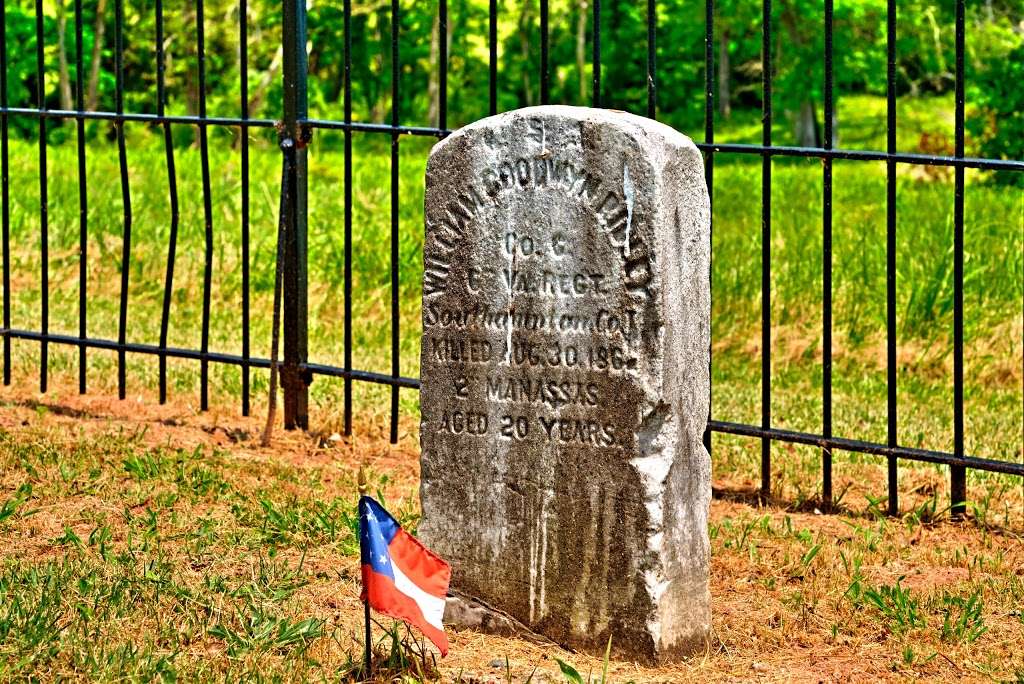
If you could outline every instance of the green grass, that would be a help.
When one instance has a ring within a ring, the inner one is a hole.
[[[85,680],[194,680],[201,678],[287,677],[292,670],[333,679],[358,666],[359,648],[353,648],[354,662],[342,650],[325,658],[324,650],[356,643],[350,626],[337,623],[330,611],[311,597],[310,585],[323,586],[321,596],[351,594],[356,563],[325,563],[323,558],[352,558],[358,554],[356,503],[352,478],[334,467],[312,470],[280,464],[246,461],[217,450],[149,446],[143,433],[80,433],[72,444],[43,430],[30,440],[0,430],[0,480],[21,482],[14,495],[0,505],[0,541],[0,679],[80,677]],[[391,506],[402,524],[414,529],[416,516],[406,501]],[[389,484],[386,477],[374,476],[370,483],[379,490]]]
[[[897,98],[896,107],[896,148],[898,152],[915,153],[951,154],[954,135],[954,102],[952,94]],[[846,149],[885,151],[887,147],[887,103],[885,98],[871,95],[840,93],[836,99],[837,124],[834,130],[834,145]],[[716,142],[760,144],[762,139],[761,110],[735,110],[728,120],[716,120]],[[789,112],[776,112],[772,120],[772,136],[776,145],[791,145],[794,138],[793,127],[794,123]],[[921,148],[927,134],[931,144],[949,144],[949,152]],[[970,109],[966,113],[967,119],[978,114]],[[968,147],[967,151],[970,156],[976,153]],[[819,107],[819,121],[824,116]]]
[[[1021,334],[1024,291],[1024,192],[988,184],[983,173],[967,172],[965,243],[966,450],[982,457],[1022,459]],[[905,446],[952,449],[953,186],[948,177],[901,164],[897,181],[897,291],[899,438]],[[833,208],[834,434],[885,442],[886,191],[884,163],[847,161],[835,163]],[[773,165],[771,294],[773,423],[780,427],[817,432],[821,422],[822,175],[820,161],[777,158]],[[731,421],[760,422],[761,170],[758,158],[720,153],[715,166],[713,270],[714,418]],[[377,134],[354,135],[353,287],[354,364],[359,368],[390,373],[390,169],[387,143]],[[318,132],[310,153],[309,271],[311,360],[340,365],[343,358],[343,157],[338,133]],[[128,125],[133,218],[127,338],[155,345],[158,339],[169,230],[167,181],[161,141],[140,125]],[[96,141],[88,150],[89,236],[89,334],[116,340],[121,259],[122,208],[115,147]],[[241,353],[240,157],[224,138],[215,136],[211,154],[214,239],[211,349]],[[400,372],[418,375],[423,174],[431,139],[405,137],[400,144],[398,234]],[[75,148],[67,144],[49,148],[50,331],[77,334],[79,217]],[[17,328],[38,329],[40,302],[38,151],[35,143],[14,141],[11,148],[12,323]],[[203,216],[198,149],[176,149],[181,218],[168,341],[172,346],[199,347],[202,300]],[[268,356],[280,159],[276,148],[261,136],[252,141],[250,246],[253,355]],[[884,100],[852,95],[839,100],[843,146],[881,148]],[[900,149],[913,152],[921,133],[942,127],[952,107],[948,99],[907,99],[900,101]],[[814,494],[817,450],[775,446],[781,482],[797,482]],[[757,473],[758,444],[716,436],[718,472]],[[341,381],[318,378],[312,387],[315,425],[329,431],[339,426]],[[198,363],[170,361],[172,396],[196,402]],[[156,358],[129,356],[129,392],[152,392],[157,385]],[[388,411],[386,388],[356,385],[356,413],[372,421]],[[97,391],[112,390],[116,355],[90,350],[89,383]],[[237,403],[241,385],[237,368],[211,368],[215,401]],[[29,378],[38,372],[38,343],[14,342],[16,377]],[[51,374],[74,382],[78,351],[51,346]],[[746,140],[756,122],[750,112],[736,112],[720,131],[719,140]],[[401,392],[404,414],[417,415],[417,394]],[[266,373],[253,375],[254,396],[266,396]]]
[[[0,430],[0,659],[0,681],[68,681],[355,681],[362,657],[355,480],[358,455],[259,450],[245,438],[231,448],[180,446],[195,439],[201,420],[161,435],[128,429],[133,420],[79,421],[12,402],[2,405],[15,428]],[[941,512],[928,521],[909,514],[902,521],[878,515],[870,504],[832,517],[716,501],[709,521],[716,642],[710,652],[674,667],[653,670],[522,641],[453,631],[450,657],[434,660],[407,630],[388,622],[375,628],[375,681],[526,681],[532,672],[551,681],[717,681],[768,664],[787,676],[817,675],[825,664],[852,663],[866,679],[925,677],[946,680],[959,672],[1002,680],[1024,665],[1018,643],[1024,635],[1021,518],[994,527],[951,524]],[[371,484],[404,526],[414,530],[418,510],[415,479],[394,459],[404,480],[371,475]],[[381,445],[369,440],[365,453],[377,453]],[[415,459],[415,452],[399,451],[396,458]]]

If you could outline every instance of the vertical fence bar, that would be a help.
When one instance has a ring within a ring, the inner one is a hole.
[[[656,0],[647,0],[647,46],[648,50],[647,59],[647,116],[652,119],[656,117],[656,45],[657,21]]]
[[[488,25],[489,67],[489,112],[492,116],[497,113],[497,18],[498,9],[497,0],[490,0],[489,6]]]
[[[400,354],[399,267],[399,133],[394,129],[391,136],[390,219],[391,345],[391,375],[396,381],[400,375]],[[400,65],[399,32],[400,25],[399,0],[391,0],[392,94],[391,123],[393,127],[399,126],[400,86]],[[396,382],[391,385],[390,443],[398,443],[398,433],[399,388]]]
[[[955,169],[954,222],[954,407],[954,456],[964,457],[964,385],[963,340],[964,233],[965,169],[959,165]],[[965,13],[964,0],[956,0],[955,107],[955,156],[961,159],[964,155],[964,126],[965,94],[964,63],[965,41]],[[966,484],[966,469],[962,466],[951,466],[951,515],[955,518],[961,518],[966,512],[967,489]]]
[[[40,217],[41,270],[40,274],[41,294],[41,326],[40,330],[42,334],[40,356],[40,392],[47,392],[48,341],[47,341],[49,317],[48,240],[48,205],[46,117],[40,116],[38,121]],[[36,46],[37,70],[36,97],[39,110],[46,110],[45,93],[45,68],[44,51],[43,4],[42,0],[36,0]]]
[[[550,103],[550,75],[549,52],[549,4],[548,0],[540,0],[541,67],[541,87],[540,98],[542,106]]]
[[[165,274],[165,281],[161,315],[160,340],[159,344],[162,352],[159,356],[159,400],[162,405],[167,401],[167,348],[170,308],[173,289],[176,250],[179,222],[179,211],[173,139],[170,122],[164,121],[162,125],[164,138],[165,160],[168,182],[168,193],[170,213],[168,252]],[[162,0],[156,0],[156,45],[157,67],[157,117],[163,117],[165,113],[166,99],[165,71],[166,61],[164,50],[164,28]]]
[[[196,0],[196,12],[199,119],[198,128],[200,143],[200,150],[204,221],[204,255],[201,348],[201,410],[209,410],[209,346],[212,290],[213,242],[212,200],[211,196],[206,101],[206,69],[204,11],[204,0]]]
[[[351,59],[352,48],[351,31],[351,0],[344,0],[343,12],[344,16],[344,121],[346,125],[344,131],[344,324],[344,370],[349,374],[352,369],[353,338],[352,333],[352,229],[353,207],[352,176],[352,134]],[[350,376],[346,375],[343,385],[344,434],[349,437],[352,433],[352,381]]]
[[[600,0],[593,0],[592,52],[592,76],[593,84],[592,107],[601,107],[601,5]]]
[[[241,371],[242,393],[242,412],[244,416],[250,415],[250,367],[249,362],[251,351],[250,326],[250,248],[249,243],[250,219],[249,170],[249,127],[247,121],[249,117],[248,86],[248,31],[247,26],[248,4],[247,0],[239,0],[239,58],[240,80],[240,116],[242,120],[239,130],[240,139],[241,209],[241,224],[242,352],[243,361]]]
[[[714,0],[706,0],[705,7],[705,142],[708,146],[714,143],[714,138]],[[713,236],[714,164],[714,151],[708,150],[705,154],[705,178],[711,205],[709,239]],[[712,433],[710,427],[706,427],[703,437],[704,446],[710,455],[712,444]],[[711,421],[712,383],[709,382],[708,407],[708,420]],[[709,340],[708,358],[709,362],[709,378],[711,378],[712,361],[711,356],[712,352]],[[709,260],[709,283],[711,282],[713,253],[712,248]]]
[[[122,197],[123,228],[118,335],[118,394],[120,399],[126,399],[126,335],[128,308],[128,294],[130,267],[132,227],[132,211],[123,120],[118,120],[115,125],[116,130]],[[115,0],[115,112],[122,115],[124,111],[124,13],[123,0]]]
[[[771,426],[771,219],[771,199],[772,163],[771,152],[766,150],[762,157],[762,334],[761,344],[762,348],[762,428],[767,429]],[[771,27],[772,7],[771,0],[763,0],[762,60],[763,64],[762,84],[763,88],[762,145],[768,149],[772,143],[772,80]],[[761,496],[766,499],[771,495],[771,439],[764,437],[761,446]]]
[[[897,351],[896,310],[896,162],[890,157],[886,161],[887,201],[886,207],[887,221],[887,263],[886,267],[887,299],[887,412],[888,420],[887,443],[892,448],[898,443],[897,385],[898,379],[896,355]],[[887,9],[887,153],[892,156],[896,151],[896,0],[888,0]],[[899,513],[897,459],[892,456],[887,456],[887,467],[888,513],[893,516]]]
[[[86,135],[84,118],[80,113],[76,118],[77,163],[79,204],[79,297],[78,307],[79,327],[79,392],[85,394],[87,385],[87,349],[85,343],[87,335],[88,230],[88,205],[85,139]],[[75,106],[79,113],[84,110],[84,64],[82,0],[74,0],[74,13],[76,48],[75,62],[76,74],[75,85],[76,89]]]
[[[294,163],[286,165],[287,203],[284,209],[286,215],[283,275],[283,363],[281,369],[281,383],[284,394],[284,423],[286,429],[308,428],[308,387],[311,376],[305,368],[308,350],[307,251],[307,146],[309,139],[309,126],[298,123],[307,119],[306,0],[285,0],[283,16],[283,135],[291,141],[292,151],[284,150],[286,156],[294,155]]]
[[[0,106],[4,110],[0,115],[0,181],[2,185],[0,192],[0,243],[2,243],[3,325],[3,385],[11,385],[11,351],[9,331],[11,325],[10,318],[11,303],[10,298],[10,238],[9,173],[9,137],[7,108],[8,104],[6,16],[6,0],[0,0]]]
[[[832,214],[832,159],[826,156],[822,161],[823,168],[822,201],[823,242],[822,265],[822,328],[823,338],[822,347],[822,433],[825,438],[832,438]],[[824,128],[823,143],[826,150],[833,149],[834,84],[833,79],[833,28],[834,0],[824,0],[824,27],[825,33],[824,56]],[[832,456],[830,448],[822,448],[822,504],[826,510],[831,509],[833,501],[832,470]]]
[[[447,91],[448,43],[447,39],[448,31],[448,15],[447,0],[439,0],[439,65],[438,80],[439,84],[438,101],[438,128],[442,131],[447,130]]]

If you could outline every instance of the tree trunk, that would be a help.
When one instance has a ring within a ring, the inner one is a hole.
[[[390,95],[383,90],[385,71],[384,55],[389,54],[390,26],[390,16],[385,8],[378,11],[378,17],[375,27],[375,38],[379,46],[373,59],[380,77],[374,80],[374,84],[372,104],[370,108],[370,120],[375,122],[383,120],[387,110],[387,105],[390,101]],[[387,32],[383,31],[385,26],[389,27]]]
[[[723,29],[720,37],[719,46],[718,73],[718,108],[719,112],[724,119],[729,119],[731,115],[731,96],[729,46],[728,31]]]
[[[72,95],[66,48],[66,9],[63,0],[58,0],[57,12],[58,49],[60,106],[62,110],[72,110]]]
[[[530,76],[530,69],[526,66],[530,64],[531,26],[530,10],[532,2],[523,2],[523,8],[520,17],[518,28],[522,59],[520,66],[523,90],[521,99],[523,106],[533,106],[533,97]]]
[[[441,68],[448,70],[448,64],[440,65],[440,16],[439,12],[435,14],[431,32],[431,40],[429,54],[428,91],[428,121],[432,122],[434,126],[439,126],[439,98],[440,94],[439,73]],[[449,14],[445,32],[446,49],[446,55],[450,60],[452,38],[454,30],[454,18]]]
[[[428,120],[433,126],[438,126],[439,119],[438,102],[439,80],[438,70],[440,47],[439,35],[440,27],[440,15],[439,11],[434,15],[430,36],[428,79]]]
[[[795,145],[803,147],[821,147],[822,143],[821,129],[817,117],[815,104],[809,85],[799,94],[801,98],[794,124]],[[795,55],[804,55],[810,37],[801,31],[802,19],[792,4],[783,5],[781,22],[789,41],[776,41],[776,64],[784,64],[782,51],[784,45],[794,48]],[[811,69],[805,60],[798,58],[793,68],[807,72]]]
[[[282,65],[283,57],[283,46],[279,44],[269,66],[261,75],[260,80],[255,88],[251,93],[248,102],[248,108],[251,115],[260,111],[270,87],[276,82]]]
[[[94,26],[94,43],[87,91],[86,110],[95,112],[98,102],[98,90],[100,66],[105,28],[105,13],[107,0],[98,0]]]
[[[585,78],[586,36],[587,14],[588,4],[587,0],[580,0],[577,24],[576,47],[576,58],[579,83],[579,97],[578,104],[582,105],[587,103],[587,83]]]
[[[795,130],[796,145],[803,147],[821,147],[821,133],[816,114],[814,102],[810,99],[806,99],[801,104],[796,121]]]

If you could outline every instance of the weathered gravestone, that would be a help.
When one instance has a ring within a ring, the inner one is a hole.
[[[620,112],[551,106],[524,109],[478,121],[437,144],[430,155],[426,178],[421,409],[423,540],[453,564],[453,587],[509,613],[535,631],[572,646],[602,651],[610,634],[615,651],[645,660],[664,659],[703,648],[710,634],[708,514],[711,463],[701,441],[709,411],[709,204],[700,154],[689,139],[660,123]]]

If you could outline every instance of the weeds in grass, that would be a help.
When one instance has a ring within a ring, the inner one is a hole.
[[[287,649],[308,647],[309,643],[324,635],[324,621],[310,617],[296,622],[274,614],[251,602],[247,610],[238,612],[235,620],[230,623],[218,623],[209,630],[210,635],[224,640],[227,645],[227,654],[232,657],[238,657],[251,652],[276,652]]]
[[[377,640],[373,647],[373,655],[370,673],[365,673],[363,663],[352,662],[343,673],[346,677],[363,681],[386,682],[412,682],[435,681],[441,678],[434,653],[415,637],[407,626],[394,622],[387,628],[374,621],[376,625],[384,630],[384,636]],[[464,681],[460,672],[457,681]]]
[[[219,498],[230,491],[230,486],[217,471],[199,464],[200,454],[193,452],[192,457],[196,462],[190,464],[183,460],[178,462],[175,481],[179,488],[188,492],[193,501],[209,498]]]
[[[883,496],[875,497],[869,494],[865,494],[868,504],[866,510],[866,514],[880,520],[884,520],[888,514],[885,506],[888,501],[888,496]]]
[[[64,534],[61,536],[53,539],[53,544],[61,546],[70,546],[79,550],[83,548],[83,543],[81,539],[69,526],[65,525],[64,528]]]
[[[606,684],[612,640],[611,636],[609,636],[603,659],[601,675],[599,679],[592,679],[589,672],[585,679],[583,677],[575,667],[562,659],[556,658],[560,671],[565,678],[568,684]]]
[[[807,572],[811,564],[821,549],[821,544],[815,544],[803,555],[800,561],[800,566],[801,570],[800,577],[802,578]]]
[[[442,676],[428,649],[398,624],[376,631],[374,671],[363,678],[361,645],[352,625],[358,546],[348,522],[356,504],[349,484],[334,466],[255,461],[220,451],[147,447],[128,432],[70,439],[32,427],[20,441],[0,432],[0,475],[6,482],[31,484],[31,494],[0,525],[0,545],[27,550],[25,559],[9,554],[0,560],[0,680],[22,680],[44,671],[56,678],[202,681],[265,678],[393,682],[434,681]],[[907,515],[908,524],[848,515],[829,519],[729,503],[710,519],[713,564],[726,589],[715,596],[730,607],[716,612],[716,629],[726,650],[708,655],[710,672],[798,640],[856,659],[858,645],[880,633],[894,634],[863,662],[917,675],[949,675],[946,656],[956,663],[974,662],[993,678],[1005,680],[1024,664],[1012,647],[1024,624],[1024,579],[1016,572],[1022,556],[1013,531],[971,530],[969,525],[924,523],[938,507],[928,502],[921,513]],[[524,681],[531,670],[515,660],[498,670],[455,650],[454,657],[468,664],[461,681]],[[936,589],[894,577],[916,564],[957,570],[936,575]],[[605,682],[616,665],[584,667],[561,655],[583,683]],[[393,496],[396,516],[415,523],[415,503]],[[573,683],[552,660],[546,676]],[[941,587],[962,577],[964,567],[971,572],[956,590]],[[66,484],[60,466],[79,472]],[[940,650],[944,653],[933,665],[927,655]],[[30,505],[41,511],[26,519]],[[455,679],[456,666],[443,677]],[[8,499],[18,494],[9,484]]]
[[[980,588],[966,598],[946,594],[942,600],[944,606],[942,611],[944,616],[941,631],[942,640],[948,642],[973,643],[987,631],[983,618],[984,604],[982,598],[982,591]]]
[[[903,520],[909,531],[913,532],[917,527],[934,525],[945,517],[951,509],[951,506],[947,505],[940,508],[938,494],[934,492],[932,495],[920,503],[910,512],[904,516]]]
[[[0,525],[8,519],[15,515],[22,506],[31,498],[32,492],[32,485],[29,483],[22,483],[18,488],[13,496],[4,501],[0,508]]]
[[[89,547],[95,547],[98,554],[105,562],[108,557],[108,543],[112,538],[112,533],[108,525],[98,525],[90,532],[87,543]]]
[[[993,503],[998,502],[1003,498],[1009,488],[1009,483],[1002,481],[992,482],[987,484],[984,490],[984,495],[980,496],[977,500],[968,502],[971,512],[972,517],[976,524],[984,529],[993,526],[989,519],[989,515],[993,507]],[[1008,519],[1008,510],[1006,516]]]
[[[139,481],[143,481],[156,478],[160,476],[164,470],[166,461],[161,451],[157,450],[130,454],[124,461],[124,467],[127,472]]]
[[[861,570],[862,563],[862,559],[858,554],[849,559],[844,551],[840,550],[839,554],[847,576],[851,580],[843,596],[858,604],[861,600],[863,593],[863,585],[864,577]]]
[[[263,520],[261,531],[263,543],[270,544],[287,542],[292,534],[299,531],[300,523],[300,517],[296,502],[292,501],[280,506],[265,498],[261,498],[259,502],[263,512]]]
[[[864,590],[861,596],[863,601],[877,610],[884,619],[888,630],[899,635],[913,629],[926,627],[926,621],[921,610],[918,600],[913,597],[909,591],[902,587],[899,580],[894,586],[884,585],[877,589],[871,588]]]
[[[874,528],[870,525],[861,525],[855,522],[849,521],[843,521],[854,528],[855,534],[860,537],[861,542],[865,550],[872,553],[878,552],[880,544],[885,537],[887,525],[886,518],[879,518],[877,521],[877,527]]]
[[[752,534],[759,525],[764,532],[770,530],[770,520],[766,515],[741,521],[735,521],[728,517],[715,527],[714,533],[715,539],[722,535],[724,548],[746,551],[751,554],[756,554],[756,544],[753,539]]]

